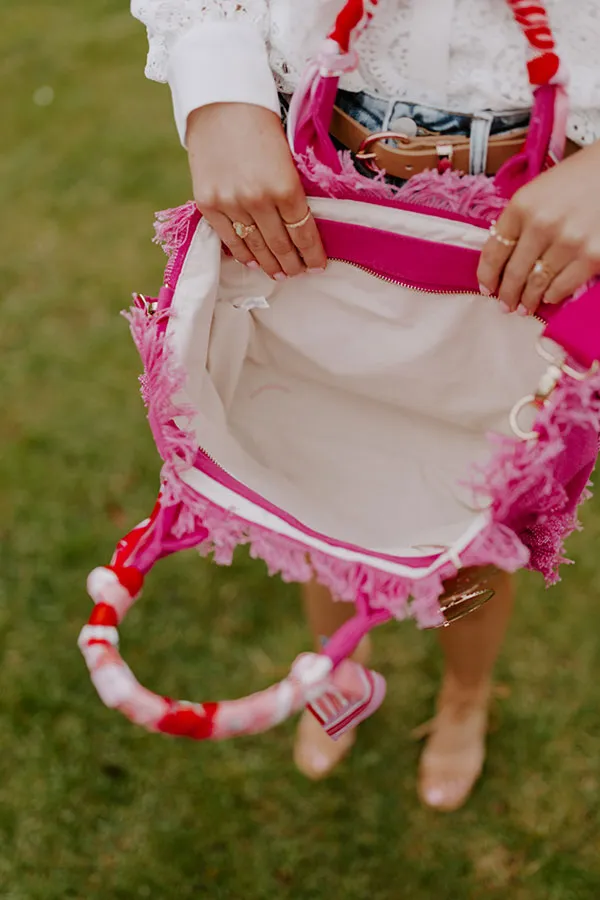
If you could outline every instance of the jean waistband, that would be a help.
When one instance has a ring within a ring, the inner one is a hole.
[[[335,102],[344,112],[371,132],[392,130],[406,134],[411,137],[429,134],[452,135],[463,135],[470,138],[470,174],[479,174],[486,171],[489,136],[509,133],[528,126],[530,118],[530,108],[524,108],[499,111],[484,110],[473,112],[441,109],[403,100],[389,99],[365,92],[352,92],[339,90]],[[281,95],[282,111],[285,120],[290,97]]]
[[[433,132],[437,134],[463,134],[469,137],[475,122],[482,120],[490,123],[490,135],[528,126],[530,115],[530,108],[522,108],[497,112],[486,110],[475,112],[442,109],[403,100],[388,99],[365,92],[351,92],[339,90],[336,101],[337,105],[353,118],[371,131],[394,130],[394,122],[406,119],[405,125],[411,121],[415,130],[411,136]]]
[[[488,150],[488,142],[491,135],[504,134],[527,127],[530,116],[530,109],[519,109],[496,112],[485,110],[473,113],[442,109],[395,99],[390,100],[364,92],[339,91],[336,102],[343,111],[370,131],[397,131],[411,137],[433,133],[443,135],[464,135],[470,138],[470,174],[485,173]]]

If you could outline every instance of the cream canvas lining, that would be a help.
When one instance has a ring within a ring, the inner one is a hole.
[[[534,347],[543,326],[535,320],[502,315],[496,302],[477,295],[427,294],[390,284],[345,263],[331,261],[323,274],[306,274],[280,284],[221,255],[219,241],[206,222],[200,222],[175,292],[167,337],[177,365],[184,365],[187,377],[184,399],[197,410],[192,425],[199,445],[229,474],[315,531],[366,549],[401,556],[423,552],[420,547],[460,545],[482,517],[466,485],[473,463],[488,459],[487,431],[509,433],[508,414],[515,402],[533,390],[545,368]],[[316,216],[359,223],[470,247],[481,246],[486,235],[482,229],[445,219],[349,201],[321,199],[310,201]],[[189,471],[185,480],[205,493],[205,479]],[[248,298],[255,298],[255,309],[240,308]]]

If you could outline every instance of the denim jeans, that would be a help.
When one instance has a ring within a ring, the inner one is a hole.
[[[338,91],[336,103],[348,115],[372,132],[393,130],[404,133],[411,137],[434,134],[447,135],[462,135],[470,137],[470,174],[479,174],[485,172],[489,139],[491,135],[504,134],[527,127],[530,116],[530,109],[517,109],[497,113],[487,110],[471,113],[443,110],[402,100],[388,99],[363,92]],[[284,116],[289,102],[288,97],[281,97]],[[365,174],[371,174],[365,169]]]

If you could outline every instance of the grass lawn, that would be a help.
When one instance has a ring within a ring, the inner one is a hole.
[[[217,900],[432,900],[595,900],[600,897],[599,786],[600,732],[600,506],[591,502],[585,512],[586,531],[570,545],[577,562],[561,586],[547,593],[535,578],[523,578],[520,604],[498,674],[503,686],[484,779],[466,810],[443,818],[421,808],[415,799],[414,774],[419,752],[409,730],[430,715],[439,667],[434,638],[406,626],[387,627],[377,637],[377,665],[389,678],[389,698],[379,714],[363,727],[357,751],[330,781],[316,786],[303,780],[290,765],[291,725],[264,737],[219,745],[200,745],[150,736],[101,706],[88,680],[75,640],[90,607],[83,586],[88,569],[109,559],[114,540],[152,508],[160,467],[135,384],[139,363],[120,312],[133,289],[152,291],[159,285],[163,255],[150,244],[153,211],[188,199],[186,164],[172,123],[167,90],[143,80],[144,30],[129,17],[126,0],[3,0],[0,32],[1,142],[0,497],[0,897],[10,900],[107,900],[213,898]],[[160,564],[123,632],[126,654],[142,680],[174,696],[231,696],[269,683],[307,642],[294,589],[267,578],[262,567],[241,556],[233,568],[218,570],[190,553]]]

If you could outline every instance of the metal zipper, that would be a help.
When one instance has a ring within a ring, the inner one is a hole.
[[[447,290],[436,288],[430,288],[418,287],[381,274],[369,267],[337,257],[329,257],[329,261],[337,261],[353,267],[369,274],[386,283],[393,284],[405,289],[424,294],[436,294],[449,295],[486,296],[479,291],[465,290]],[[534,318],[542,324],[546,326],[547,322],[535,313],[529,318]]]
[[[329,257],[329,260],[343,263],[347,265],[365,272],[386,283],[392,284],[418,293],[431,294],[456,295],[463,295],[484,296],[481,292],[469,290],[447,290],[435,288],[430,288],[418,287],[379,273],[373,269],[358,263],[337,257]]]

